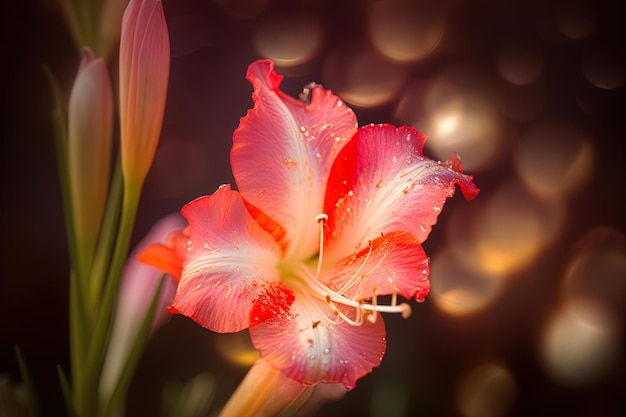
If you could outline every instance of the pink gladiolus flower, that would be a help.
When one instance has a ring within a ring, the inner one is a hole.
[[[421,247],[446,200],[454,194],[456,183],[468,200],[479,193],[471,177],[461,173],[460,161],[436,162],[422,155],[425,136],[412,128],[387,125],[371,125],[357,129],[354,113],[328,90],[314,84],[305,89],[300,101],[285,95],[279,88],[282,77],[274,72],[271,61],[259,61],[250,65],[247,77],[254,87],[254,106],[234,133],[231,161],[239,192],[225,185],[212,195],[198,198],[181,209],[190,226],[170,237],[169,246],[153,246],[142,254],[142,260],[181,275],[172,309],[217,332],[235,332],[249,327],[251,338],[263,361],[280,370],[284,376],[307,386],[322,382],[339,383],[350,389],[358,379],[379,365],[386,348],[385,328],[380,313],[397,313],[407,316],[410,312],[409,304],[398,304],[396,296],[422,301],[429,292],[429,260]],[[379,296],[391,294],[389,305],[381,304]]]
[[[168,32],[161,2],[160,0],[131,0],[123,16],[119,63],[120,75],[120,112],[122,167],[126,182],[142,184],[152,163],[160,135],[165,105],[169,74],[170,52]]]

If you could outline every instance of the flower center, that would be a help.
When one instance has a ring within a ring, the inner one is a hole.
[[[324,257],[324,227],[328,219],[328,215],[323,213],[316,216],[315,220],[319,225],[319,254],[317,258],[317,265],[313,274],[313,268],[301,262],[291,265],[289,269],[291,273],[287,275],[296,279],[289,279],[289,284],[293,286],[296,291],[305,297],[320,310],[321,315],[333,324],[338,324],[342,320],[351,325],[359,326],[367,322],[374,323],[377,319],[377,313],[400,313],[404,319],[411,315],[411,307],[406,303],[397,304],[397,293],[392,293],[390,305],[378,304],[378,290],[374,287],[371,294],[363,294],[362,288],[365,278],[380,266],[384,257],[369,270],[363,271],[373,251],[371,240],[369,244],[369,251],[358,268],[340,289],[334,290],[325,285],[320,279]],[[319,299],[333,311],[330,317],[326,311],[321,311]],[[350,314],[350,309],[354,309],[354,314]],[[352,291],[355,287],[358,291]]]

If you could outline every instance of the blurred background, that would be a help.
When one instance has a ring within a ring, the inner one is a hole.
[[[619,416],[626,415],[626,367],[624,341],[626,326],[626,165],[625,161],[626,104],[625,5],[620,0],[528,1],[464,0],[421,1],[327,0],[163,0],[172,46],[171,78],[162,138],[140,207],[135,242],[158,220],[196,197],[212,193],[220,184],[233,182],[228,159],[232,133],[251,105],[251,87],[244,78],[248,63],[259,58],[271,58],[285,78],[282,89],[295,97],[311,80],[331,89],[355,110],[360,125],[383,122],[412,125],[429,135],[426,153],[435,159],[448,159],[453,150],[461,155],[464,171],[473,174],[482,194],[468,204],[459,194],[450,200],[424,247],[431,258],[432,295],[407,320],[387,315],[388,349],[381,366],[365,378],[344,399],[321,406],[319,416]],[[2,278],[0,282],[0,369],[2,387],[20,382],[12,346],[18,343],[32,369],[45,416],[64,414],[56,377],[56,364],[68,369],[68,263],[51,125],[52,95],[42,67],[48,65],[68,92],[80,58],[53,0],[10,2],[3,15],[4,86],[2,136]],[[216,335],[181,317],[173,317],[154,337],[140,365],[128,402],[128,416],[157,415],[162,388],[169,381],[183,382],[204,371],[217,378],[214,408],[225,402],[254,359],[245,334]],[[115,58],[110,65],[116,82]]]

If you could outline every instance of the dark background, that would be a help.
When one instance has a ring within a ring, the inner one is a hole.
[[[626,306],[625,100],[624,5],[617,1],[476,1],[446,0],[433,7],[415,1],[406,6],[408,46],[441,36],[429,55],[397,63],[375,47],[370,24],[385,13],[375,1],[252,1],[164,0],[172,44],[171,80],[161,142],[140,208],[134,241],[140,239],[154,222],[198,196],[211,193],[222,183],[232,183],[229,162],[230,136],[251,104],[251,88],[244,78],[248,63],[263,57],[279,59],[290,51],[279,40],[294,39],[296,55],[303,51],[311,24],[320,41],[294,65],[277,66],[286,77],[282,89],[294,96],[310,81],[316,81],[340,95],[355,109],[360,125],[375,122],[417,125],[436,146],[447,133],[437,130],[437,112],[452,108],[457,121],[454,147],[468,163],[482,194],[469,204],[459,196],[450,200],[425,246],[433,261],[433,293],[424,304],[414,305],[412,318],[386,317],[389,348],[381,366],[363,379],[342,401],[325,404],[318,415],[373,416],[616,416],[625,414],[626,370],[623,352]],[[12,345],[19,344],[32,370],[46,417],[64,414],[56,381],[56,364],[68,369],[67,254],[50,119],[52,95],[42,68],[48,64],[68,92],[80,58],[53,1],[10,2],[3,14],[4,83],[2,137],[2,275],[0,289],[0,373],[19,381]],[[215,375],[218,384],[214,408],[225,401],[246,371],[223,356],[218,344],[240,342],[213,334],[179,316],[155,333],[131,389],[128,416],[156,415],[162,384],[169,379],[184,381],[204,370]],[[554,340],[557,354],[544,356],[546,340]],[[435,145],[426,151],[439,159],[439,151]],[[564,328],[550,327],[561,316]],[[411,39],[413,28],[427,28]],[[111,62],[112,76],[115,81],[115,59]]]

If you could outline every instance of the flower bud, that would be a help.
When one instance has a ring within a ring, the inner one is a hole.
[[[120,72],[120,111],[122,166],[125,182],[141,185],[152,163],[161,131],[169,76],[170,58],[169,38],[162,5],[160,0],[131,0],[124,14],[122,25],[119,66]]]
[[[113,97],[111,83],[104,58],[96,58],[89,48],[84,48],[79,70],[70,95],[68,114],[68,154],[72,207],[78,244],[85,245],[92,251],[97,239],[104,210],[109,185],[113,114]]]

